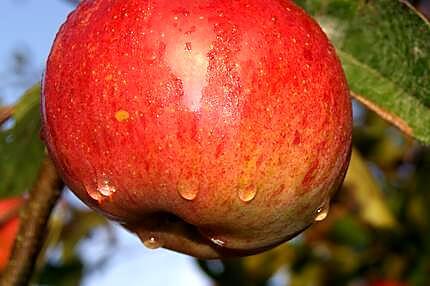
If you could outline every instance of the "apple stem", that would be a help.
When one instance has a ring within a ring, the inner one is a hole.
[[[24,206],[20,216],[20,229],[7,267],[0,280],[0,286],[21,286],[28,285],[34,269],[36,261],[46,235],[47,224],[52,210],[59,198],[64,185],[57,172],[51,160],[47,157],[42,164],[37,181],[35,183],[29,195],[29,199]]]

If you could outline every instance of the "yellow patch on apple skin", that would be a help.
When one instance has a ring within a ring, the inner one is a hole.
[[[124,110],[120,110],[115,113],[115,117],[117,121],[121,122],[126,120],[129,119],[130,116],[128,112]]]

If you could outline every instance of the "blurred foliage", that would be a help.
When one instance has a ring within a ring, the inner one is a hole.
[[[36,264],[36,269],[33,276],[31,285],[58,286],[71,286],[80,285],[83,278],[104,265],[112,250],[116,244],[116,239],[113,232],[112,225],[102,216],[92,211],[87,208],[77,207],[72,204],[66,199],[62,199],[58,204],[50,220],[45,242]],[[104,245],[104,251],[97,256],[96,260],[91,262],[85,261],[79,251],[80,246],[90,238],[95,231],[103,231],[106,235],[102,242]]]
[[[430,199],[430,149],[404,136],[373,113],[367,111],[357,104],[356,114],[353,158],[344,184],[333,200],[330,212],[325,221],[317,223],[295,239],[262,254],[239,259],[204,261],[196,261],[201,269],[218,285],[275,286],[279,285],[306,286],[332,285],[371,286],[430,285]],[[84,261],[78,250],[80,245],[88,239],[94,231],[101,230],[108,232],[107,248],[112,249],[115,244],[115,239],[106,220],[94,212],[76,207],[62,199],[51,219],[49,232],[33,278],[33,285],[79,285],[84,276],[103,265],[109,252],[107,252],[91,265]],[[34,87],[26,93],[15,107],[14,116],[0,128],[0,197],[26,192],[33,182],[43,155],[43,146],[39,138],[40,121],[38,115],[39,87]],[[363,48],[360,53],[373,53],[381,57],[390,56],[393,63],[398,63],[410,54],[411,43],[419,43],[420,47],[428,47],[429,43],[423,37],[429,30],[411,32],[417,25],[408,25],[409,32],[398,38],[388,30],[383,30],[396,40],[387,42],[390,49],[409,47],[405,53],[376,51],[380,48],[375,44],[372,49]],[[374,8],[378,1],[326,0],[310,1],[297,1],[314,9],[314,13],[321,13],[321,7],[341,7],[346,8],[365,3]],[[386,14],[366,14],[378,18],[378,24],[391,29],[393,23],[401,26],[403,13],[410,13],[410,10],[392,14],[387,21]],[[360,19],[355,15],[353,27],[349,18],[341,19],[345,29],[360,28],[361,34],[370,32],[368,18]],[[427,75],[427,82],[422,82],[426,90],[414,90],[420,94],[407,94],[428,103],[428,70],[423,70]],[[386,65],[386,59],[378,59],[383,69],[389,67],[402,76],[409,73],[407,67]],[[360,90],[362,83],[370,83],[360,76],[353,86]],[[427,128],[427,121],[415,115],[415,123]],[[414,2],[427,10],[430,5],[428,1]],[[328,9],[333,18],[340,14],[339,9]],[[25,58],[16,57],[17,67],[23,66]],[[388,9],[398,4],[384,0],[378,2],[387,4]],[[406,104],[401,107],[413,113],[417,111]],[[11,71],[19,75],[23,72],[18,68]],[[409,15],[411,22],[416,21],[415,15]],[[355,36],[355,42],[361,42],[362,37]],[[77,0],[65,0],[76,5]],[[412,80],[403,87],[416,83]],[[378,81],[373,81],[373,85],[378,86]],[[350,30],[347,35],[354,38]]]
[[[349,169],[344,181],[344,188],[348,188],[357,205],[356,208],[360,210],[360,216],[368,223],[376,227],[385,228],[390,228],[394,226],[396,222],[386,205],[380,188],[368,168],[365,161],[356,149],[353,149]]]
[[[40,128],[39,109],[39,96],[40,90],[39,86],[35,86],[27,91],[21,98],[19,102],[14,106],[13,116],[0,127],[0,158],[1,162],[0,167],[0,197],[13,196],[17,195],[29,190],[36,177],[44,155],[44,147],[39,137]]]
[[[88,209],[77,208],[69,204],[66,200],[62,200],[57,207],[50,221],[49,230],[42,253],[39,257],[33,279],[34,285],[50,285],[55,286],[59,285],[64,286],[80,285],[82,278],[103,265],[107,260],[110,251],[106,251],[100,256],[96,262],[89,264],[84,261],[78,250],[81,243],[91,237],[92,233],[98,230],[106,231],[108,239],[104,240],[106,244],[105,248],[109,250],[113,248],[116,242],[111,226],[104,217]]]

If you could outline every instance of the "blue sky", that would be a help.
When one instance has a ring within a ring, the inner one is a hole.
[[[32,67],[36,72],[29,77],[28,81],[37,82],[43,69],[52,42],[59,27],[73,7],[65,0],[0,0],[0,7],[0,94],[2,102],[13,103],[22,93],[26,86],[11,87],[6,80],[11,61],[11,57],[15,49],[24,49],[31,57]],[[118,248],[113,250],[106,267],[98,269],[91,275],[86,277],[82,285],[87,286],[133,285],[162,286],[170,285],[181,286],[201,286],[212,285],[207,277],[202,274],[190,257],[165,250],[146,250],[138,239],[120,228],[115,226],[115,232],[119,238]],[[102,234],[96,234],[91,240],[83,244],[80,249],[81,255],[89,260],[101,251],[98,247],[104,238]],[[75,200],[72,195],[68,194],[69,199]]]

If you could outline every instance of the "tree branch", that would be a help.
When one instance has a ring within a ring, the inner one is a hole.
[[[12,116],[13,112],[13,107],[7,106],[4,106],[0,107],[0,125],[1,125]]]
[[[0,281],[0,286],[27,286],[32,275],[37,257],[43,244],[43,241],[46,234],[47,223],[49,219],[51,212],[57,201],[64,185],[57,172],[51,160],[45,159],[39,172],[38,178],[30,193],[30,196],[21,213],[20,222],[20,228],[9,263]]]

